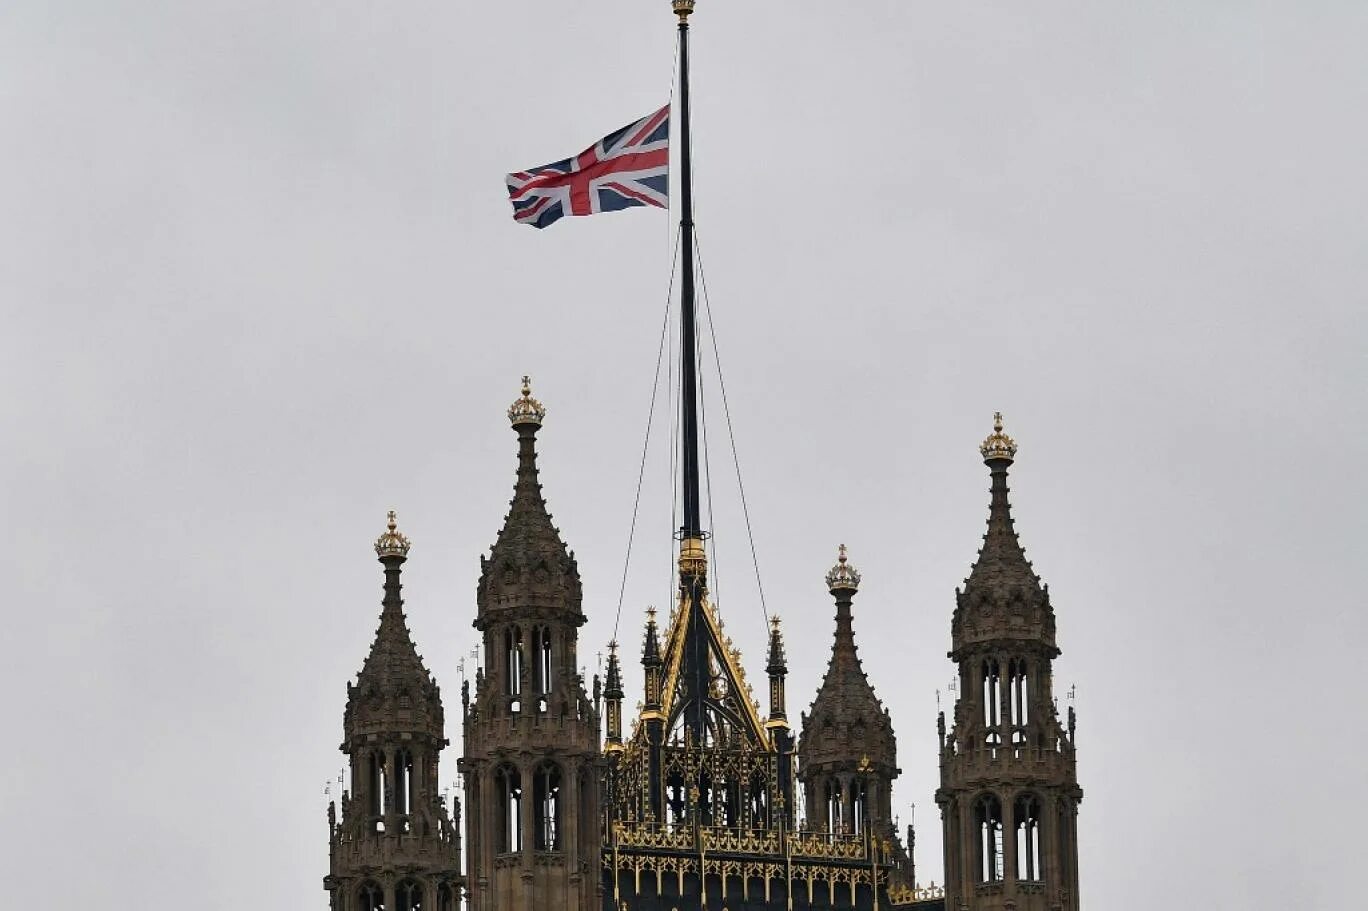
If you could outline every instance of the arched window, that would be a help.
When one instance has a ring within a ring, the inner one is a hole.
[[[438,887],[437,898],[437,911],[455,911],[455,902],[454,891],[451,885],[447,883],[443,883]]]
[[[1004,836],[1001,801],[994,795],[988,794],[979,798],[975,804],[975,820],[978,836],[978,874],[980,882],[1000,882],[1004,877]]]
[[[396,900],[396,911],[425,911],[424,896],[424,891],[421,883],[410,879],[402,881],[396,886],[395,896]]]
[[[988,658],[982,663],[982,684],[984,719],[985,726],[989,729],[997,729],[1001,722],[1000,714],[1001,708],[1001,679],[999,663],[996,659]]]
[[[677,766],[669,770],[665,783],[665,799],[667,811],[667,825],[670,831],[676,831],[687,826],[689,822],[688,807],[688,790],[685,785],[683,776]]]
[[[509,706],[512,711],[518,711],[521,705],[517,699],[521,694],[523,666],[523,642],[521,629],[516,626],[512,626],[505,631],[505,662],[504,660],[506,694],[514,699]]]
[[[865,831],[867,807],[867,787],[864,781],[857,781],[852,784],[851,807],[851,820],[852,826],[851,831],[857,834]]]
[[[367,881],[361,885],[358,891],[358,905],[359,911],[386,911],[383,888],[373,881]]]
[[[551,692],[552,684],[552,637],[551,630],[547,627],[535,627],[533,634],[533,646],[535,661],[535,681],[536,693],[543,696]]]
[[[562,785],[560,770],[555,764],[547,763],[537,769],[534,782],[535,848],[541,851],[555,851],[561,849],[560,836],[560,824]]]
[[[406,832],[410,831],[410,821],[407,816],[412,813],[414,781],[414,761],[411,752],[406,749],[401,749],[395,755],[395,804],[394,811],[404,817],[401,822],[401,831]]]
[[[390,811],[391,796],[390,791],[389,771],[385,754],[381,751],[377,750],[370,753],[367,763],[367,785],[369,793],[368,802],[370,815],[373,819],[374,832],[384,832],[383,815]]]
[[[842,789],[839,781],[833,778],[828,778],[823,785],[824,824],[827,831],[833,833],[843,832],[846,824]]]
[[[1029,723],[1029,699],[1027,665],[1025,660],[1019,658],[1012,660],[1009,664],[1009,676],[1011,715],[1011,722],[1014,727],[1023,727]]]
[[[747,814],[752,828],[758,830],[766,829],[768,821],[766,804],[767,800],[767,790],[764,778],[760,771],[756,769],[751,778],[747,798]]]
[[[1040,861],[1040,838],[1041,802],[1036,796],[1027,794],[1018,797],[1014,803],[1013,820],[1016,843],[1016,867],[1015,874],[1018,881],[1034,882],[1043,879]]]
[[[499,836],[497,844],[500,852],[505,853],[522,851],[523,840],[521,807],[522,803],[522,785],[520,773],[511,766],[502,766],[495,773],[495,788],[499,801]]]

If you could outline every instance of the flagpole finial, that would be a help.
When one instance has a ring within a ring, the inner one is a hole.
[[[672,4],[673,10],[680,20],[681,24],[686,24],[688,16],[693,12],[695,4],[695,0],[672,0]]]

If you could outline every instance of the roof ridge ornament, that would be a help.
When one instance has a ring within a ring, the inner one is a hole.
[[[546,412],[545,407],[531,395],[530,376],[524,375],[522,379],[521,396],[508,408],[508,417],[514,427],[530,424],[540,426],[543,422]]]
[[[988,436],[980,446],[980,453],[985,461],[1003,460],[1009,463],[1013,460],[1018,448],[1014,440],[1003,432],[1003,420],[1001,412],[994,412],[994,432]]]
[[[847,548],[845,544],[840,544],[838,552],[838,562],[826,575],[825,579],[830,591],[834,592],[839,590],[858,591],[861,579],[861,575],[856,568],[848,563]]]
[[[410,539],[397,530],[397,514],[395,510],[389,510],[387,516],[387,530],[377,540],[374,545],[377,556],[383,559],[387,557],[406,557],[411,547]]]

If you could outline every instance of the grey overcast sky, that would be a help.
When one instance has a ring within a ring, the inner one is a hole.
[[[863,662],[895,721],[902,769],[894,799],[905,823],[915,802],[921,878],[941,880],[934,725],[955,596],[983,533],[989,478],[975,451],[998,409],[1021,447],[1012,482],[1017,525],[1058,610],[1060,689],[1077,684],[1083,902],[1094,910],[1360,907],[1368,738],[1363,687],[1368,249],[1368,5],[1359,0],[1083,2],[700,2],[694,32],[698,227],[767,603],[787,620],[791,710],[808,705],[825,665],[834,611],[821,579],[843,541],[866,578],[854,611]],[[0,378],[4,660],[0,662],[0,879],[12,908],[325,908],[325,781],[338,774],[345,685],[364,659],[378,618],[381,575],[370,546],[392,506],[415,543],[405,577],[410,627],[443,688],[457,744],[458,660],[471,648],[478,555],[494,541],[513,482],[515,442],[504,413],[526,371],[549,410],[541,448],[546,494],[585,577],[584,663],[611,637],[670,260],[667,214],[643,209],[531,230],[509,219],[503,173],[571,154],[669,97],[674,37],[666,0],[377,3],[372,0],[7,0],[0,7]],[[709,394],[719,599],[754,681],[763,673],[762,620],[715,391]],[[669,600],[670,490],[666,439],[655,436],[620,634],[635,656],[643,607]]]

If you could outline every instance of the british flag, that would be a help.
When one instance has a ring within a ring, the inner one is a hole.
[[[645,205],[668,207],[669,105],[610,134],[576,157],[507,175],[507,185],[516,221],[542,229],[565,215],[581,216]]]

